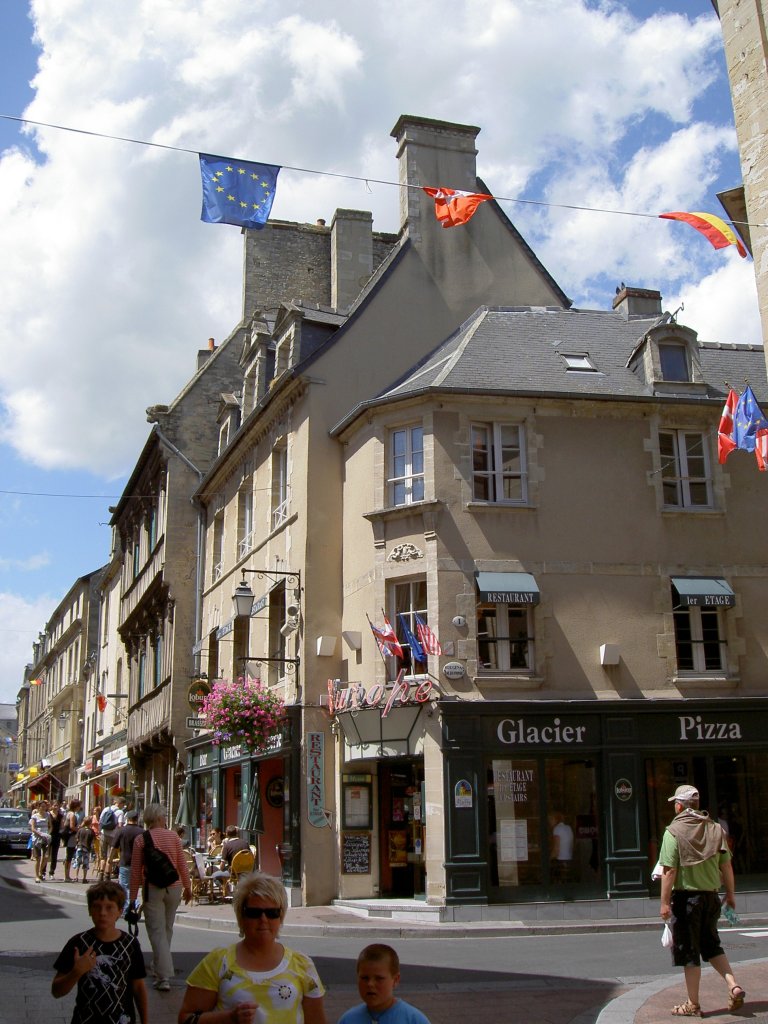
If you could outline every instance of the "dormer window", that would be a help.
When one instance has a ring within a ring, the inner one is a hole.
[[[659,342],[658,347],[662,378],[665,381],[687,382],[691,381],[690,369],[686,346],[679,343]]]

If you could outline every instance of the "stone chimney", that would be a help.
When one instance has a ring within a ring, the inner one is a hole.
[[[613,303],[613,309],[618,312],[627,320],[660,316],[662,312],[662,297],[660,292],[655,290],[635,288],[627,286],[623,282],[617,288]]]
[[[208,345],[207,349],[198,351],[197,358],[197,371],[199,371],[206,362],[210,359],[211,355],[215,352],[216,348],[215,340],[212,338],[208,338]]]
[[[477,192],[475,139],[480,131],[478,127],[459,124],[402,114],[391,133],[398,143],[399,182],[420,188],[400,188],[400,230],[407,225],[409,238],[416,244],[420,243],[426,233],[432,234],[433,221],[437,231],[445,231],[434,217],[432,201],[421,191],[421,187],[444,187],[473,192]],[[425,223],[422,219],[427,212],[431,219]]]
[[[372,213],[364,211],[336,209],[331,226],[331,304],[334,309],[344,311],[350,307],[372,274],[373,266]]]

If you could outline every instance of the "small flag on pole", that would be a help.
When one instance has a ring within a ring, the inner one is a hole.
[[[442,655],[442,648],[438,639],[434,633],[418,614],[414,614],[417,635],[425,652],[431,655]]]
[[[404,614],[400,612],[399,617],[401,625],[402,634],[405,642],[410,649],[413,662],[427,662],[427,656],[424,651],[421,644],[412,631]]]
[[[275,195],[279,166],[254,163],[200,153],[199,157],[202,181],[203,201],[201,219],[209,223],[225,223],[250,228],[262,228],[268,220]]]
[[[384,615],[384,626],[380,629],[374,626],[370,619],[368,621],[380,651],[383,656],[396,656],[401,658],[404,656],[402,648],[399,643],[389,620]]]
[[[722,413],[718,430],[718,460],[721,464],[725,462],[728,456],[737,446],[733,436],[734,415],[738,401],[738,394],[730,388]]]

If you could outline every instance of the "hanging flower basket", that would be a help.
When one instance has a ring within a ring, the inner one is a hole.
[[[126,791],[123,787],[119,785],[115,785],[110,789],[110,793],[113,797],[124,796]]]
[[[204,698],[201,708],[207,727],[211,730],[213,743],[240,742],[253,749],[263,748],[278,732],[285,709],[283,701],[276,693],[262,686],[259,680],[252,681],[241,678],[234,682],[219,680],[214,682],[210,694]]]

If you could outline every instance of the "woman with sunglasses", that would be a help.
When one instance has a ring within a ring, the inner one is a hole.
[[[277,940],[287,909],[285,888],[280,881],[259,871],[243,876],[235,888],[233,906],[242,938],[234,945],[213,950],[194,969],[187,980],[187,989],[178,1017],[178,1024],[320,1024],[326,1024],[323,996],[325,991],[314,964],[310,958],[287,947]]]

